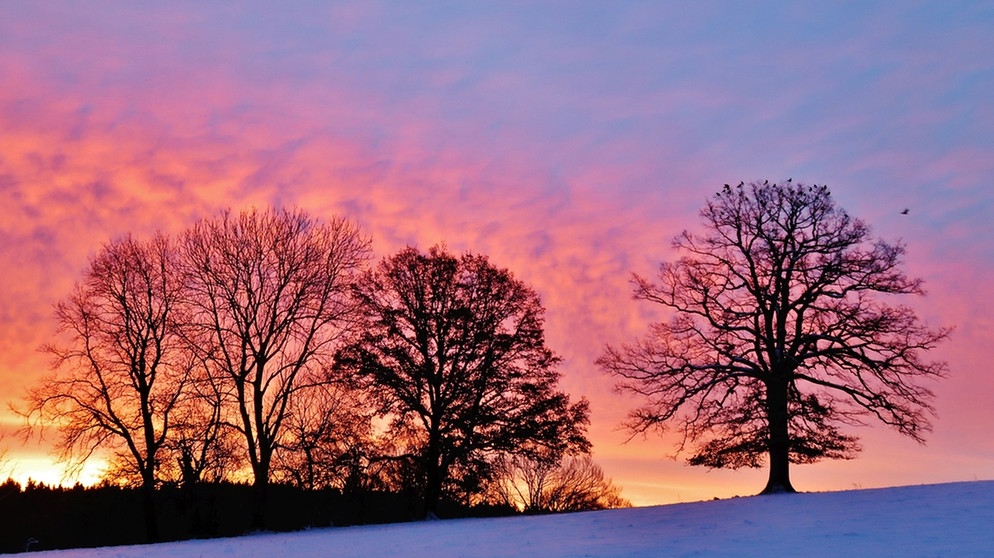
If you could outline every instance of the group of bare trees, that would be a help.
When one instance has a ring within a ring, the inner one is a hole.
[[[433,513],[442,496],[482,495],[496,470],[493,464],[503,456],[541,452],[550,463],[589,450],[587,401],[573,402],[556,390],[558,358],[545,346],[541,305],[535,292],[481,256],[454,256],[437,247],[425,255],[410,247],[371,270],[369,241],[347,220],[318,221],[301,211],[255,210],[203,220],[173,239],[160,234],[145,241],[128,236],[103,246],[69,296],[56,306],[61,338],[46,348],[55,358],[53,372],[30,389],[23,412],[32,428],[55,428],[65,462],[80,465],[100,450],[112,452],[110,479],[141,485],[148,538],[158,538],[153,494],[159,482],[194,483],[224,479],[250,478],[254,487],[253,528],[265,527],[268,485],[275,480],[310,488],[329,487],[416,490],[425,516]]]

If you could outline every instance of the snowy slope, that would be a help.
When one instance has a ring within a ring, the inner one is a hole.
[[[299,533],[254,535],[240,538],[191,541],[157,545],[116,547],[35,553],[34,557],[53,556],[60,558],[164,557],[262,557],[389,556],[436,558],[464,556],[541,557],[609,556],[640,557],[681,556],[994,556],[994,481],[986,481],[898,488],[757,497],[551,516],[456,520],[360,527],[317,529]]]

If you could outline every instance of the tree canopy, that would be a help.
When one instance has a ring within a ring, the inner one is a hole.
[[[545,345],[543,312],[538,295],[509,272],[491,264],[486,257],[468,254],[453,256],[437,245],[424,254],[410,247],[385,260],[358,283],[355,291],[366,316],[365,333],[339,355],[339,364],[366,378],[394,419],[394,432],[408,432],[407,454],[413,461],[420,477],[425,514],[432,514],[445,486],[459,480],[470,483],[480,468],[487,468],[487,452],[525,452],[532,448],[545,448],[558,454],[588,450],[589,442],[584,435],[589,413],[586,400],[571,404],[567,395],[556,391],[559,358]]]

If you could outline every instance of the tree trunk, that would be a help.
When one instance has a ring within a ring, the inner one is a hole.
[[[143,472],[143,480],[141,489],[142,501],[142,508],[146,530],[146,537],[148,542],[158,542],[160,538],[154,499],[155,494],[154,487],[154,478]]]
[[[429,466],[426,477],[425,497],[424,497],[422,519],[432,519],[437,517],[437,508],[441,493],[441,480],[437,467]]]
[[[760,494],[792,493],[796,491],[791,484],[789,476],[789,439],[788,424],[789,420],[787,404],[788,398],[788,384],[785,380],[775,379],[767,383],[767,408],[768,428],[769,476],[767,484]]]
[[[420,515],[420,519],[432,519],[437,517],[437,507],[441,496],[443,476],[441,458],[440,443],[435,435],[430,435],[424,463],[425,483],[424,497]]]
[[[253,514],[251,524],[251,529],[257,531],[267,529],[267,522],[268,492],[269,486],[268,471],[262,472],[256,470],[253,486]]]
[[[157,444],[151,403],[150,402],[152,387],[145,370],[143,366],[141,369],[133,372],[136,377],[140,400],[140,408],[145,450],[147,454],[144,461],[137,455],[142,481],[142,506],[146,529],[146,535],[149,542],[158,542],[160,537],[157,520],[154,500],[155,494],[155,472]]]

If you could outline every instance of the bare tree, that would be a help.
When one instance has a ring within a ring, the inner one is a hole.
[[[352,389],[340,382],[330,382],[301,392],[290,404],[286,423],[286,434],[277,451],[277,472],[280,477],[309,490],[331,487],[347,490],[361,484],[373,435],[372,420],[375,408],[358,390]]]
[[[394,420],[392,428],[410,442],[406,455],[416,464],[422,504],[421,517],[434,515],[445,487],[460,473],[460,483],[479,472],[480,457],[488,452],[519,452],[527,445],[558,452],[585,451],[590,447],[585,435],[588,411],[586,400],[571,404],[567,395],[556,391],[558,357],[544,345],[543,308],[536,293],[503,269],[493,266],[485,257],[473,255],[454,256],[435,246],[426,255],[410,247],[383,261],[376,270],[365,274],[355,291],[368,319],[361,336],[339,355],[339,365],[368,379]]]
[[[237,432],[227,424],[225,402],[231,399],[231,387],[220,379],[212,376],[206,366],[201,365],[194,369],[188,388],[178,402],[174,412],[171,431],[165,447],[169,458],[162,468],[172,473],[171,478],[192,493],[195,486],[203,482],[217,482],[229,478],[245,461],[239,458]]]
[[[670,322],[653,324],[647,337],[633,344],[607,348],[598,364],[621,379],[619,388],[646,397],[646,405],[631,414],[630,428],[638,433],[675,424],[683,434],[683,444],[697,444],[690,463],[712,467],[759,467],[769,458],[769,478],[763,493],[794,491],[789,478],[789,463],[808,463],[824,458],[851,458],[859,449],[856,438],[839,431],[839,425],[860,423],[863,416],[872,416],[920,442],[930,426],[932,392],[920,382],[945,376],[946,363],[923,361],[923,354],[948,337],[949,329],[927,329],[909,307],[887,304],[886,297],[923,294],[921,280],[908,278],[900,269],[905,246],[871,239],[869,227],[836,206],[826,187],[787,183],[757,183],[723,188],[700,213],[707,232],[700,236],[685,231],[672,242],[684,257],[661,266],[658,285],[635,275],[635,298],[659,304],[675,312]]]
[[[58,446],[65,461],[78,468],[100,448],[115,451],[113,462],[119,474],[137,476],[142,487],[144,513],[148,539],[157,540],[159,535],[153,499],[159,454],[167,438],[173,412],[187,382],[190,370],[177,312],[184,288],[174,271],[177,255],[168,238],[160,234],[145,243],[128,236],[103,246],[69,296],[55,307],[60,330],[67,335],[67,344],[44,347],[54,356],[54,372],[28,391],[26,416],[30,428],[54,426],[61,435]]]
[[[7,477],[9,484],[10,478],[13,472],[13,467],[9,455],[9,447],[4,443],[6,438],[6,433],[0,432],[0,458],[0,478]]]
[[[368,260],[369,244],[354,225],[339,218],[323,224],[300,211],[276,210],[250,210],[234,216],[225,211],[219,218],[202,221],[189,230],[182,241],[194,320],[212,353],[205,355],[217,377],[230,385],[235,418],[230,424],[243,435],[254,477],[255,497],[253,527],[263,529],[272,457],[278,446],[292,400],[297,392],[325,382],[321,369],[340,335],[350,327],[355,312],[349,292],[354,272]]]
[[[559,460],[535,458],[521,455],[503,455],[496,462],[492,490],[497,501],[529,513],[587,511],[631,506],[630,502],[619,495],[622,490],[611,481],[589,455],[575,456],[566,456]]]

